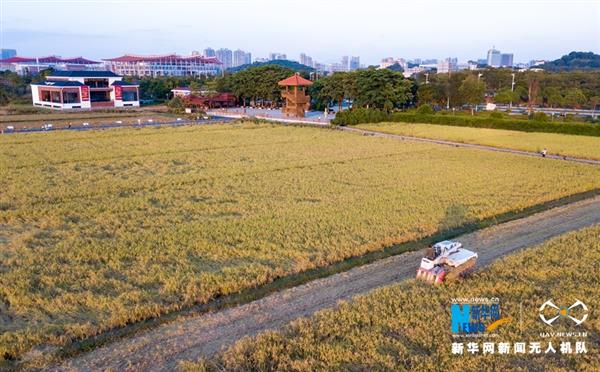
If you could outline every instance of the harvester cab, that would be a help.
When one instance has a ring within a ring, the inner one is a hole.
[[[435,244],[428,248],[425,255],[421,260],[421,264],[417,272],[416,279],[438,284],[446,280],[452,280],[468,274],[474,268],[478,255],[476,253],[463,248],[460,242],[446,240]]]

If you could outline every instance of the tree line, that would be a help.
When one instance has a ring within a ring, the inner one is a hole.
[[[597,108],[600,104],[600,72],[552,72],[536,71],[514,72],[509,69],[488,69],[480,71],[465,71],[449,74],[420,74],[416,76],[415,80],[419,87],[418,92],[418,104],[426,103],[432,106],[451,107],[459,107],[463,105],[483,102],[487,96],[493,103],[534,106],[581,108]]]
[[[509,69],[489,69],[474,71],[462,71],[449,74],[422,73],[410,78],[404,78],[401,72],[387,69],[369,68],[350,72],[338,72],[316,79],[308,91],[313,109],[320,110],[337,105],[339,110],[346,101],[351,102],[353,107],[376,108],[388,111],[426,104],[438,109],[470,107],[488,100],[494,103],[535,106],[597,109],[600,105],[600,71],[581,71],[557,72],[537,71],[515,72]],[[125,77],[130,81],[137,81],[140,85],[141,100],[166,101],[172,98],[171,89],[180,86],[189,86],[193,91],[230,92],[237,97],[241,105],[252,106],[279,106],[282,102],[277,82],[293,74],[294,70],[279,65],[264,65],[217,77]],[[0,104],[5,105],[12,102],[30,102],[30,84],[44,79],[52,70],[48,70],[39,75],[31,76],[20,76],[10,71],[0,72]],[[316,76],[305,71],[302,76],[308,78]]]

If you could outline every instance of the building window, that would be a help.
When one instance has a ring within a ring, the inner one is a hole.
[[[79,94],[76,92],[63,92],[63,103],[78,103],[80,102],[79,98]]]
[[[125,102],[137,101],[138,99],[137,91],[133,90],[129,91],[130,90],[123,90],[122,95],[122,100]]]
[[[50,102],[51,100],[51,98],[50,91],[46,90],[42,90],[40,96],[40,100],[44,102]]]
[[[61,101],[61,95],[60,91],[41,90],[40,95],[40,100],[44,102],[49,102],[60,103]]]
[[[84,79],[84,83],[92,88],[105,88],[109,86],[108,81],[108,79]]]

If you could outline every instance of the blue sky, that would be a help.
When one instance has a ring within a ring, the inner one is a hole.
[[[363,63],[377,64],[382,57],[429,58],[457,57],[461,60],[482,58],[492,45],[504,52],[514,52],[516,61],[557,58],[573,50],[600,52],[600,1],[509,0],[505,1],[422,1],[380,0],[374,1],[326,0],[161,0],[0,0],[1,19],[0,42],[3,48],[16,48],[21,56],[35,56],[55,54],[65,57],[82,55],[89,58],[108,58],[127,53],[139,54],[188,53],[210,46],[214,48],[244,49],[253,53],[253,58],[266,57],[269,52],[283,52],[295,60],[302,51],[322,62],[337,62],[342,55],[359,55]]]

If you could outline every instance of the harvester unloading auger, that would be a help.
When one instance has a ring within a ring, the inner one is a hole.
[[[446,280],[454,280],[471,272],[475,265],[478,257],[477,253],[468,250],[463,248],[461,242],[451,241],[442,241],[431,246],[427,251],[426,255],[421,261],[421,265],[417,272],[416,279],[438,284]]]

